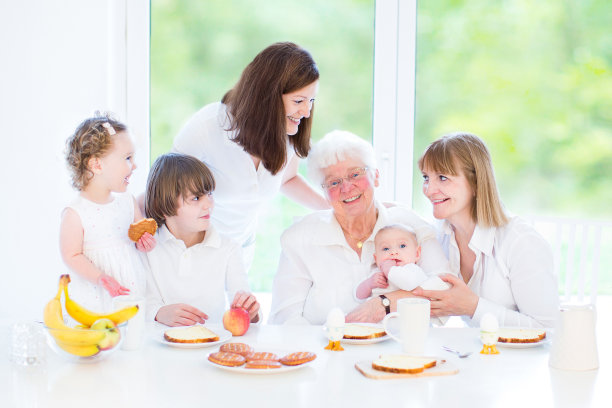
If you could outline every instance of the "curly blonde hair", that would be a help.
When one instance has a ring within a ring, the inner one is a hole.
[[[110,113],[95,112],[93,117],[86,119],[78,125],[73,135],[68,138],[66,142],[66,159],[69,170],[71,172],[72,186],[79,191],[83,190],[88,184],[93,177],[93,173],[89,168],[89,162],[91,158],[100,158],[105,156],[113,145],[113,136],[119,132],[127,130],[127,126],[112,117]]]

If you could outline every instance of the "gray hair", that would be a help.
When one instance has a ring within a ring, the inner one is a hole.
[[[337,163],[348,159],[359,160],[367,167],[372,170],[377,169],[375,153],[372,145],[351,132],[339,130],[335,130],[328,133],[320,140],[314,144],[308,156],[307,167],[309,180],[319,185],[324,182],[324,169]]]

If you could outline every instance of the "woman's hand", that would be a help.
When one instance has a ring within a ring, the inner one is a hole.
[[[160,308],[155,318],[155,320],[168,326],[189,326],[198,323],[205,323],[205,320],[209,317],[204,313],[196,308],[186,304],[171,304]]]
[[[144,252],[148,252],[154,249],[156,245],[156,241],[154,237],[154,236],[147,232],[146,231],[136,243],[136,247],[139,251]]]
[[[424,290],[419,287],[415,288],[412,292],[414,295],[424,297],[430,299],[432,317],[449,316],[453,315],[457,316],[461,316],[465,315],[471,318],[475,311],[478,304],[479,297],[471,291],[462,279],[450,274],[439,276],[442,280],[453,286],[447,290]]]
[[[354,322],[365,322],[376,323],[382,320],[386,316],[385,307],[381,304],[381,299],[376,295],[360,305],[348,314],[346,316],[345,320],[347,323]]]
[[[123,286],[115,279],[111,276],[103,273],[97,278],[97,283],[105,288],[112,297],[123,295],[128,295],[131,290]]]
[[[260,305],[257,301],[254,295],[242,291],[238,291],[235,295],[233,301],[231,305],[232,308],[244,308],[249,314],[250,320],[253,324],[258,321],[258,313],[260,309]]]

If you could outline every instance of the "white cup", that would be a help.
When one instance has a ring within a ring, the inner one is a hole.
[[[596,313],[594,305],[562,305],[559,310],[553,338],[549,361],[549,366],[557,369],[578,371],[593,370],[599,367],[598,353],[596,333]]]
[[[424,354],[427,336],[428,335],[430,319],[430,304],[429,300],[422,298],[405,298],[397,300],[397,312],[389,313],[383,320],[383,325],[387,333],[395,340],[401,343],[403,351],[410,355],[420,356]],[[390,332],[387,325],[392,318],[398,318],[400,327],[400,335],[398,338]]]
[[[142,298],[127,295],[125,296],[118,296],[113,298],[113,308],[116,310],[136,304],[140,307],[136,315],[129,320],[123,334],[123,338],[121,346],[122,350],[135,350],[140,347],[144,338],[145,330],[145,300]]]

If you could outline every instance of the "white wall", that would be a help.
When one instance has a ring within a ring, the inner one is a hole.
[[[143,190],[148,163],[148,1],[130,2],[129,7],[125,0],[65,0],[61,2],[38,0],[0,1],[0,109],[0,132],[2,151],[0,162],[0,212],[3,217],[3,231],[0,237],[1,265],[0,319],[30,319],[41,320],[44,304],[55,294],[58,274],[66,272],[58,251],[60,211],[75,193],[71,188],[63,157],[64,143],[78,123],[97,109],[113,111],[132,128],[137,144],[136,160],[140,167],[133,176],[131,190],[136,193]],[[131,20],[136,21],[137,33],[126,36],[126,26]]]

